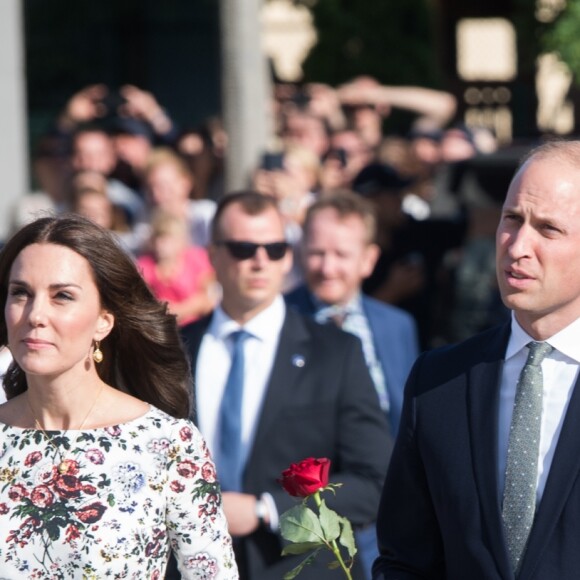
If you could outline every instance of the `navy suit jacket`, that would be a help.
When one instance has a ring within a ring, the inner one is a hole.
[[[335,494],[327,494],[326,503],[357,526],[375,522],[380,495],[392,449],[392,441],[387,420],[381,410],[358,339],[329,326],[322,326],[288,309],[282,329],[271,375],[256,431],[243,476],[243,492],[257,495],[267,492],[273,495],[279,514],[298,503],[277,483],[282,471],[292,463],[310,457],[328,457],[331,461],[331,481],[344,484]],[[242,580],[278,580],[304,557],[281,557],[282,543],[280,536],[264,526],[249,536],[235,540],[234,546]],[[184,328],[182,332],[195,375],[200,344],[210,322],[209,316]],[[321,555],[300,573],[302,580],[333,580],[338,572],[325,568],[326,554]],[[299,356],[304,364],[296,364]],[[362,578],[355,570],[355,578]]]
[[[460,344],[424,353],[415,364],[407,384],[401,426],[383,492],[377,526],[381,554],[374,567],[374,579],[421,580],[513,580],[502,528],[500,493],[498,489],[497,464],[499,391],[502,366],[509,336],[509,324],[487,331]],[[542,499],[539,505],[518,580],[577,580],[580,576],[580,387],[576,383],[564,421]]]
[[[362,306],[371,330],[376,354],[380,362],[386,382],[390,405],[389,418],[393,436],[397,435],[403,403],[404,386],[409,373],[419,353],[418,348],[418,336],[415,322],[412,316],[400,309],[362,294]],[[312,295],[306,286],[301,286],[284,296],[286,303],[301,313],[311,317],[315,315],[316,310]]]

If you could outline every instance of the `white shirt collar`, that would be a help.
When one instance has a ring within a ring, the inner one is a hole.
[[[243,327],[248,333],[262,341],[276,340],[279,334],[286,314],[286,308],[284,300],[279,294],[269,306],[247,322]],[[230,334],[242,328],[240,324],[229,317],[225,312],[220,305],[216,308],[207,332],[213,335],[218,339],[223,340],[227,338]]]
[[[554,349],[578,363],[580,363],[580,317],[566,327],[546,340]],[[512,311],[511,329],[511,333],[506,352],[506,360],[520,352],[533,338],[527,334],[519,324],[513,312]]]

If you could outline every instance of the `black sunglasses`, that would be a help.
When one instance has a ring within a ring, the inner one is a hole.
[[[232,257],[238,260],[246,260],[254,257],[259,247],[264,248],[270,260],[275,261],[281,260],[285,255],[289,247],[288,243],[284,241],[262,244],[246,241],[241,241],[226,240],[213,242],[217,246],[225,246]]]

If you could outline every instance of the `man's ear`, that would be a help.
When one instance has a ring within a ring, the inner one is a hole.
[[[380,254],[380,249],[378,245],[374,243],[370,243],[366,248],[364,252],[361,271],[364,278],[368,277],[373,271],[376,263]]]

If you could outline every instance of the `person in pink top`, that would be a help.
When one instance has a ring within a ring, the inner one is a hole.
[[[160,210],[153,217],[149,251],[138,258],[137,263],[144,279],[157,298],[168,303],[169,310],[177,316],[177,321],[180,326],[191,322],[211,311],[215,305],[215,276],[205,248],[189,244],[187,226],[184,220]]]

